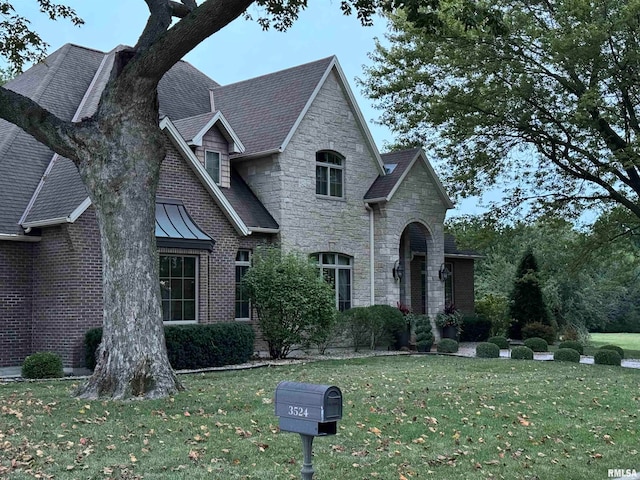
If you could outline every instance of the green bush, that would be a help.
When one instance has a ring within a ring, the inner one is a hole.
[[[434,342],[434,336],[431,323],[427,315],[410,314],[410,320],[415,325],[416,341],[416,347],[419,352],[429,352]]]
[[[354,307],[341,313],[338,319],[356,352],[362,347],[368,347],[372,349],[379,347],[387,347],[398,344],[398,338],[407,327],[407,320],[397,308],[385,305],[375,305],[366,307]]]
[[[525,339],[537,337],[542,338],[549,344],[554,344],[556,337],[556,331],[553,326],[544,324],[539,322],[533,322],[523,326],[521,331],[523,340]]]
[[[21,374],[23,378],[34,379],[57,378],[63,377],[64,375],[62,363],[60,356],[52,352],[37,352],[27,357],[26,357],[22,365],[22,370]]]
[[[267,342],[271,359],[285,358],[294,346],[308,346],[320,343],[332,333],[336,321],[335,292],[329,283],[320,276],[316,265],[307,258],[292,252],[283,253],[277,246],[258,247],[253,255],[252,264],[242,279],[242,283],[257,315],[258,323],[264,339]]]
[[[164,326],[164,330],[168,357],[171,365],[175,370],[205,368],[244,363],[252,357],[255,338],[255,334],[251,325],[240,323],[217,323],[211,324]],[[85,336],[85,348],[87,363],[87,368],[94,369],[96,364],[95,355],[102,337],[102,328],[89,330]],[[94,354],[90,355],[91,350]]]
[[[511,354],[511,359],[529,360],[533,360],[534,356],[533,350],[528,347],[524,346],[517,346],[512,349]]]
[[[527,339],[523,342],[526,347],[528,347],[535,352],[548,352],[548,344],[546,340],[542,338],[538,337],[533,337]]]
[[[622,358],[617,351],[609,349],[599,349],[594,355],[594,364],[609,365],[620,366]]]
[[[580,353],[576,350],[572,348],[559,348],[554,354],[554,361],[562,361],[576,363],[580,363]]]
[[[470,342],[484,342],[489,338],[492,325],[491,321],[481,315],[465,315],[462,319],[462,324],[461,341]]]
[[[624,351],[622,348],[616,345],[604,345],[599,348],[599,350],[611,350],[616,351],[619,355],[621,359],[625,359]]]
[[[491,323],[490,336],[506,335],[510,324],[510,318],[508,313],[509,307],[509,302],[507,298],[501,295],[487,294],[482,297],[475,302],[475,309],[477,314],[486,317]]]
[[[493,336],[488,339],[487,342],[490,343],[496,344],[500,349],[508,349],[509,347],[509,343],[507,339],[505,337],[501,336]]]
[[[583,346],[580,342],[576,341],[568,340],[570,341],[565,341],[560,343],[558,347],[560,349],[564,349],[566,348],[576,350],[580,355],[584,355],[584,350]]]
[[[448,339],[444,338],[446,339],[441,339],[437,346],[437,351],[440,353],[456,353],[459,348],[458,342],[452,339]]]
[[[476,356],[480,358],[500,358],[500,348],[495,343],[483,342],[477,345],[476,350]]]

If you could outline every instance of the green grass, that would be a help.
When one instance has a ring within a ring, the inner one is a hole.
[[[633,358],[640,359],[640,333],[591,333],[591,345],[597,348],[606,345],[615,345],[619,346],[625,350],[625,358]]]
[[[549,362],[426,356],[402,356],[322,362],[181,377],[189,390],[166,400],[126,403],[80,401],[69,397],[73,384],[68,381],[0,384],[0,478],[111,479],[299,479],[302,460],[301,444],[298,435],[278,431],[272,399],[278,381],[287,380],[338,385],[343,391],[344,409],[337,436],[317,438],[314,443],[315,480],[431,478],[436,479],[605,479],[609,468],[640,468],[639,448],[640,371],[616,367]]]

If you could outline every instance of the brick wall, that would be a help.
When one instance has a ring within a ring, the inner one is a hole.
[[[447,258],[446,261],[453,263],[453,287],[454,303],[457,309],[464,313],[473,313],[475,310],[474,293],[474,261],[471,259]]]
[[[18,242],[0,241],[0,367],[20,365],[26,356],[30,353],[29,349],[31,332],[30,327],[30,322],[32,306],[32,251],[35,244]]]

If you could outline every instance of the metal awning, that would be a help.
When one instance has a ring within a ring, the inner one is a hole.
[[[157,197],[156,201],[155,232],[158,247],[176,248],[199,249],[213,250],[215,242],[212,238],[200,229],[190,216],[187,211],[181,200]]]

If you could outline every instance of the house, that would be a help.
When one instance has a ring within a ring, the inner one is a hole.
[[[331,279],[336,291],[336,307],[342,310],[358,305],[402,303],[433,316],[450,300],[473,312],[473,255],[458,251],[442,232],[445,214],[453,205],[421,148],[380,155],[335,56],[292,68],[229,85],[220,85],[186,62],[178,62],[159,84],[160,113],[159,125],[165,134],[167,153],[163,163],[156,207],[156,234],[159,256],[164,321],[168,324],[252,321],[250,304],[238,286],[257,244],[278,242],[284,249],[296,249],[317,259],[320,273]],[[16,127],[0,119],[0,366],[18,365],[32,352],[46,350],[61,354],[65,367],[83,366],[83,336],[88,329],[102,325],[102,301],[100,241],[93,208],[72,162],[55,154]],[[27,96],[64,119],[77,121],[92,114],[109,75],[115,54],[67,44],[5,86]]]

